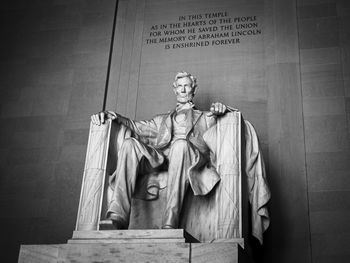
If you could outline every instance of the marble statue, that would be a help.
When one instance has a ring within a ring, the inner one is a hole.
[[[131,203],[132,197],[148,200],[152,200],[144,196],[140,198],[140,191],[155,197],[159,195],[143,190],[144,184],[139,184],[144,178],[148,178],[146,187],[153,186],[148,177],[142,175],[155,175],[158,181],[160,177],[166,170],[166,200],[161,225],[162,229],[169,229],[183,227],[200,236],[200,240],[242,237],[241,210],[242,201],[241,176],[245,176],[246,184],[251,213],[251,233],[262,243],[263,232],[268,228],[270,220],[267,208],[267,204],[270,198],[270,193],[267,183],[264,164],[257,135],[254,128],[249,122],[242,119],[240,114],[237,110],[219,102],[213,103],[208,111],[200,111],[195,106],[193,100],[197,90],[197,81],[194,76],[186,72],[179,72],[175,77],[173,88],[177,101],[176,108],[165,114],[156,115],[152,120],[134,121],[112,111],[103,111],[91,116],[92,126],[101,128],[107,120],[115,122],[122,129],[128,132],[118,132],[122,137],[118,144],[117,165],[115,171],[109,178],[110,183],[107,196],[108,203],[107,218],[111,219],[116,229],[127,229],[130,223]],[[91,199],[90,192],[98,193],[102,187],[94,181],[97,177],[92,174],[91,181],[97,190],[87,190],[82,207],[78,229],[85,229],[86,222],[96,222],[89,219],[92,214],[84,210],[86,206],[96,211],[98,195],[92,195],[96,199]],[[210,192],[214,193],[210,199],[197,199],[192,202],[184,202],[186,191],[190,187],[194,196],[207,196]],[[183,218],[179,218],[183,208],[186,212]],[[90,173],[94,173],[96,169],[92,169]],[[197,218],[197,224],[192,220]],[[205,216],[211,216],[210,220]],[[101,161],[105,159],[96,158]]]
[[[166,208],[163,217],[162,228],[177,228],[179,223],[179,216],[187,187],[191,187],[195,195],[207,195],[219,181],[220,177],[214,168],[207,166],[210,156],[209,148],[203,139],[203,134],[216,123],[216,117],[225,114],[229,109],[224,104],[217,102],[212,104],[209,111],[205,112],[198,110],[193,102],[193,98],[197,90],[197,82],[194,76],[186,72],[179,72],[175,77],[173,88],[177,100],[177,104],[174,110],[166,114],[159,115],[150,120],[144,121],[134,121],[111,111],[104,111],[91,116],[93,124],[101,125],[109,118],[125,125],[134,133],[133,137],[126,140],[120,149],[116,171],[113,176],[114,192],[106,216],[111,219],[116,227],[120,229],[127,228],[130,214],[131,198],[134,192],[138,171],[148,172],[166,168],[168,172],[167,195]]]

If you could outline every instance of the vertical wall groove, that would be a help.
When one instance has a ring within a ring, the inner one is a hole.
[[[108,60],[108,64],[107,68],[106,77],[105,87],[104,94],[102,109],[103,111],[106,110],[106,106],[108,93],[109,83],[111,71],[112,60],[113,54],[114,42],[116,27],[117,16],[118,6],[118,0],[115,0],[115,5],[113,21],[112,28],[110,44]]]
[[[312,246],[311,227],[310,216],[310,212],[309,191],[309,182],[307,164],[306,148],[305,127],[304,109],[302,101],[303,95],[303,88],[301,72],[301,63],[300,59],[301,55],[300,50],[300,43],[299,22],[299,16],[297,2],[295,6],[296,18],[297,29],[298,39],[298,46],[299,66],[300,72],[299,76],[300,86],[301,102],[301,106],[302,112],[301,110],[302,118],[302,125],[304,133],[303,141],[304,147],[305,168],[306,193],[307,207],[308,222],[309,234],[310,254],[310,256],[311,262],[315,262],[313,260]]]

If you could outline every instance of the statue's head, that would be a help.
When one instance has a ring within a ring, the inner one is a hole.
[[[195,77],[189,73],[182,71],[178,73],[177,73],[175,77],[175,82],[174,80],[173,86],[174,92],[177,98],[177,102],[183,104],[192,101],[197,89],[197,81]]]

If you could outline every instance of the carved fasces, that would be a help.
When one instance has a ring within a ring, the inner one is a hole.
[[[233,113],[229,112],[224,117],[218,118],[217,127],[217,141],[216,158],[217,162],[216,167],[221,179],[216,197],[218,206],[218,217],[216,238],[222,239],[233,238],[242,238],[241,193],[242,195],[241,186],[241,141],[240,112],[235,112]]]
[[[105,182],[107,161],[111,127],[111,120],[107,120],[104,124],[99,126],[91,123],[85,163],[80,201],[77,220],[76,229],[81,231],[86,230],[97,230],[101,212],[102,199],[103,190]]]

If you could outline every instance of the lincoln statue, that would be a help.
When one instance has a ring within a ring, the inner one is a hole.
[[[111,111],[103,111],[90,117],[95,125],[102,125],[108,118],[124,125],[131,130],[133,136],[125,140],[118,154],[118,160],[116,169],[110,180],[113,190],[112,197],[108,207],[107,218],[111,219],[115,227],[119,229],[128,228],[131,208],[131,199],[133,195],[139,171],[151,173],[155,171],[164,169],[168,170],[166,207],[162,216],[162,228],[179,228],[179,217],[187,187],[191,187],[195,195],[207,195],[221,179],[214,168],[210,166],[210,151],[203,138],[203,134],[211,127],[216,124],[216,117],[224,114],[230,109],[222,103],[213,103],[208,111],[202,111],[197,109],[193,101],[194,96],[197,90],[197,81],[194,76],[186,72],[179,72],[175,77],[173,88],[177,101],[176,108],[167,113],[158,115],[151,120],[135,121]]]

